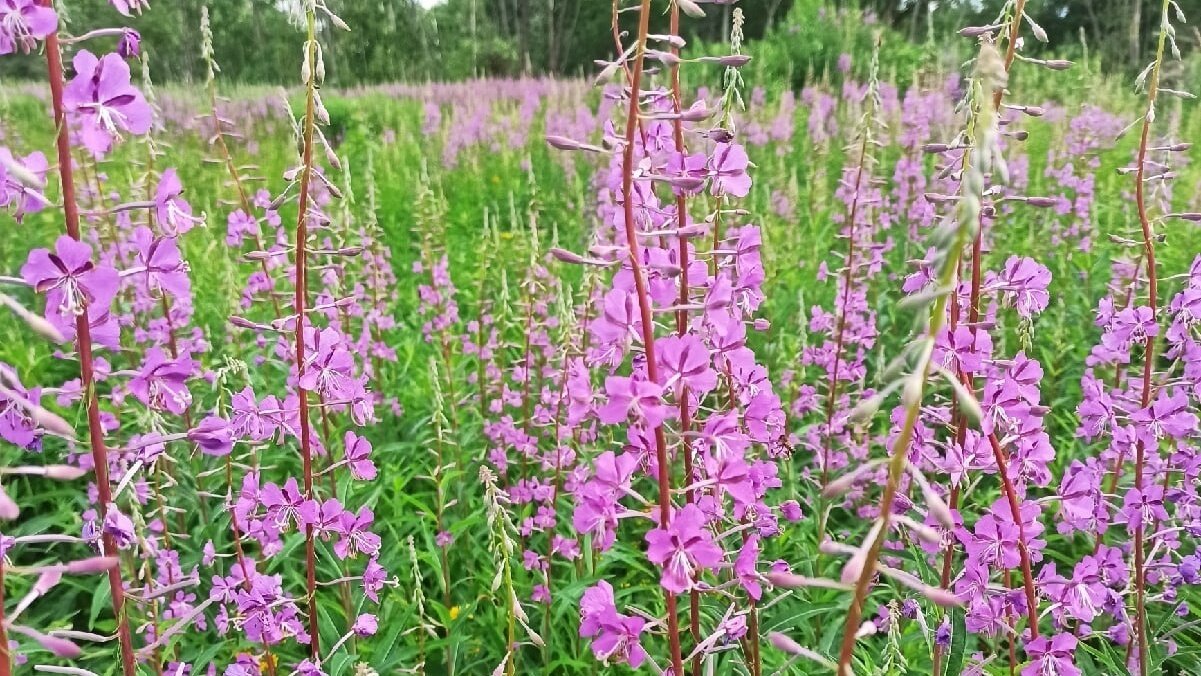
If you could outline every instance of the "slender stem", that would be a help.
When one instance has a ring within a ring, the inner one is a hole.
[[[949,303],[958,278],[960,263],[969,235],[978,223],[984,180],[981,165],[992,149],[979,147],[984,140],[992,142],[996,132],[996,112],[994,108],[977,103],[969,114],[968,127],[972,146],[965,157],[964,176],[961,186],[971,186],[971,192],[963,194],[956,236],[947,250],[934,288],[945,290],[934,300],[928,316],[914,368],[903,388],[902,399],[905,411],[903,422],[891,448],[887,479],[879,506],[878,526],[869,531],[868,539],[861,545],[865,552],[844,627],[837,672],[841,676],[849,676],[856,638],[863,612],[863,605],[871,586],[880,552],[888,535],[892,510],[906,466],[909,449],[922,408],[921,404],[928,379],[936,339],[947,324]],[[992,86],[990,74],[980,74],[980,79],[972,83],[974,90],[973,98],[978,101],[986,82]]]
[[[12,676],[12,658],[10,653],[5,616],[4,574],[3,559],[4,558],[0,557],[0,676]]]
[[[1146,260],[1148,283],[1148,302],[1153,322],[1158,322],[1158,276],[1153,232],[1147,209],[1145,190],[1145,173],[1151,125],[1153,121],[1168,30],[1170,0],[1162,0],[1161,25],[1156,56],[1148,82],[1148,108],[1143,117],[1135,179],[1135,195]],[[1147,623],[1145,601],[1146,596],[1145,545],[1145,520],[1140,516],[1134,532],[1134,563],[1136,606],[1135,628],[1138,650],[1139,675],[1146,676],[1149,670]],[[1145,409],[1150,405],[1156,341],[1154,332],[1147,332],[1144,342],[1143,369],[1141,388],[1141,407]],[[1146,449],[1140,436],[1135,446],[1134,488],[1143,490]]]
[[[56,143],[66,231],[68,235],[77,241],[81,240],[80,223],[75,188],[69,133],[63,99],[64,81],[61,50],[58,35],[56,31],[47,37],[45,48],[53,112],[57,133]],[[101,524],[106,517],[112,497],[109,479],[109,466],[94,373],[89,315],[85,312],[76,318],[76,343],[81,365],[81,386],[86,398],[88,425],[98,499],[97,511]],[[121,654],[122,672],[125,676],[135,676],[136,670],[131,632],[124,606],[125,595],[119,566],[113,566],[108,572],[112,608],[118,627],[117,631]],[[101,537],[105,553],[111,556],[118,551],[113,535],[104,532]],[[39,0],[43,7],[52,7],[52,0]]]
[[[678,401],[685,481],[690,486],[694,482],[693,453],[690,435],[692,424],[688,386],[682,383],[679,390]],[[677,237],[679,264],[681,269],[678,301],[681,308],[676,313],[676,323],[677,335],[684,336],[688,329],[689,312],[686,308],[690,301],[689,254],[687,237]],[[689,592],[689,618],[690,632],[694,642],[698,643],[702,640],[700,622],[700,604],[699,591],[694,588]],[[671,92],[674,111],[678,116],[683,109],[681,78],[681,61],[677,58],[671,69]],[[682,230],[688,226],[688,207],[685,193],[681,189],[676,196],[677,227]],[[687,151],[684,138],[683,121],[678,117],[672,120],[675,149],[683,159]],[[677,37],[680,33],[680,9],[678,3],[671,2],[669,34]],[[692,659],[691,668],[693,676],[701,674],[701,654]],[[685,497],[687,503],[693,503],[696,498],[696,491],[688,490]],[[671,48],[672,54],[679,58],[680,50],[674,43]]]
[[[626,124],[622,171],[622,188],[624,215],[624,227],[628,252],[628,259],[634,279],[639,309],[648,376],[652,383],[660,383],[655,349],[653,317],[640,258],[640,249],[635,228],[633,176],[634,166],[635,138],[640,116],[639,100],[647,38],[649,31],[650,0],[641,0],[638,33],[634,62],[630,79],[629,104]],[[655,429],[655,447],[658,475],[659,528],[668,528],[671,518],[670,471],[664,427],[660,426]],[[677,601],[674,594],[665,590],[666,618],[673,674],[684,674],[677,613]]]
[[[838,380],[845,336],[847,304],[849,299],[854,267],[854,257],[856,253],[856,224],[860,199],[860,193],[868,144],[868,130],[864,129],[863,137],[860,145],[852,203],[849,212],[849,226],[847,257],[843,278],[842,300],[836,332],[835,349],[833,355],[834,362],[831,373],[825,410],[826,416],[826,429],[825,442],[822,447],[821,466],[821,488],[825,487],[829,479],[829,457],[833,436],[833,419],[838,391]]]
[[[306,86],[306,107],[303,131],[303,166],[299,188],[299,201],[295,241],[294,285],[295,345],[298,381],[304,378],[305,366],[304,316],[307,297],[307,228],[311,178],[313,173],[313,154],[315,121],[316,69],[316,22],[314,9],[311,4],[307,11],[307,40],[305,45],[308,75]],[[306,585],[307,590],[311,657],[316,661],[321,658],[316,597],[316,561],[314,531],[312,524],[305,527]],[[314,499],[311,436],[307,390],[297,384],[300,432],[300,448],[302,456],[305,494],[308,499]]]

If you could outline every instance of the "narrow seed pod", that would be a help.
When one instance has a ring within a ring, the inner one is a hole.
[[[792,639],[785,635],[779,632],[771,632],[768,636],[768,640],[771,645],[782,652],[793,655],[806,658],[822,664],[826,669],[836,669],[837,665],[827,658],[812,650],[802,646]]]
[[[866,463],[828,483],[822,491],[822,498],[830,499],[841,496],[851,489],[856,482],[861,479],[881,464],[883,460],[879,459],[874,461]]]
[[[676,0],[676,3],[683,12],[690,17],[695,18],[704,18],[706,15],[700,5],[693,0]]]
[[[93,574],[108,571],[118,566],[120,561],[118,557],[92,557],[84,559],[78,560],[66,564],[65,571],[70,574]]]
[[[0,519],[11,520],[18,518],[20,510],[15,501],[4,491],[3,487],[0,487]]]
[[[89,472],[81,468],[68,465],[51,465],[44,468],[44,475],[46,478],[63,481],[69,481],[81,478]]]
[[[927,509],[939,522],[944,528],[953,528],[956,524],[951,510],[933,488],[922,472],[912,464],[906,463],[906,467],[913,478],[920,486]]]
[[[786,588],[805,588],[812,587],[834,589],[848,591],[853,588],[849,585],[825,578],[813,578],[786,572],[771,571],[765,574],[765,578],[774,586]]]

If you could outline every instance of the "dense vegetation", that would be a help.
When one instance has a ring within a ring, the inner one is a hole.
[[[71,43],[69,36],[120,23],[133,2],[64,3],[71,31],[57,32],[31,0],[0,1],[0,49],[10,74],[0,101],[0,514],[1,676],[39,669],[73,675],[460,674],[708,673],[1003,674],[1182,674],[1200,664],[1201,434],[1201,171],[1187,159],[1201,119],[1187,94],[1198,60],[1171,2],[1102,12],[1097,28],[1138,21],[1144,71],[1122,60],[1130,44],[1080,47],[1062,3],[989,2],[983,18],[963,7],[932,18],[882,1],[858,10],[810,1],[728,5],[659,2],[623,14],[615,46],[609,3],[452,2],[429,12],[404,3],[298,3],[293,20],[266,2],[158,3],[123,29]],[[15,7],[27,30],[5,44]],[[471,6],[497,20],[466,22]]]

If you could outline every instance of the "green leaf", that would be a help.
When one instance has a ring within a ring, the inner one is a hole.
[[[98,582],[94,591],[89,616],[89,626],[95,629],[97,620],[103,609],[111,607],[111,592],[106,578],[98,578]]]
[[[951,642],[948,652],[946,666],[943,676],[958,676],[962,671],[966,642],[965,611],[960,607],[955,607],[950,610],[951,622]]]

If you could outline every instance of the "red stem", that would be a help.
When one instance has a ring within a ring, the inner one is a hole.
[[[0,676],[12,676],[11,664],[12,660],[9,648],[4,605],[5,601],[4,590],[4,576],[3,559],[0,557]]]
[[[60,42],[56,31],[47,37],[45,47],[54,118],[57,131],[56,142],[66,230],[68,235],[79,242],[81,238],[68,128],[63,100],[64,80]],[[96,391],[89,320],[86,312],[76,318],[76,343],[80,358],[82,388],[86,398],[89,436],[98,494],[98,510],[100,524],[104,523],[112,498],[107,453]],[[136,676],[135,660],[130,629],[124,608],[125,595],[119,565],[108,570],[112,607],[118,627],[117,633],[121,651],[122,673],[126,676]],[[115,555],[118,551],[113,536],[102,531],[102,543],[106,554]],[[52,0],[39,0],[42,7],[52,7]]]
[[[846,314],[846,307],[849,297],[854,267],[856,228],[860,192],[867,149],[867,130],[865,129],[860,149],[852,203],[849,213],[849,234],[846,267],[844,271],[842,301],[836,333],[834,360],[828,391],[826,405],[826,434],[822,449],[821,467],[821,488],[825,487],[829,479],[829,456],[831,449],[833,433],[833,419],[838,389],[838,377],[845,334]]]
[[[1153,234],[1146,205],[1145,192],[1145,174],[1151,119],[1149,114],[1144,116],[1138,154],[1135,191],[1137,208],[1144,246],[1148,278],[1148,305],[1151,310],[1153,322],[1158,322],[1158,277]],[[1139,672],[1141,676],[1146,676],[1149,667],[1145,601],[1145,523],[1141,516],[1135,528],[1134,557],[1136,601],[1136,634],[1139,652]],[[1144,341],[1143,369],[1141,395],[1141,408],[1150,406],[1155,346],[1155,336],[1149,332]],[[1145,445],[1141,438],[1136,443],[1134,487],[1141,491],[1144,483]],[[1158,90],[1159,70],[1158,65],[1154,70],[1148,89],[1152,111]],[[1162,59],[1162,39],[1159,53]]]
[[[294,302],[295,326],[295,346],[297,369],[300,430],[300,448],[302,456],[305,494],[307,499],[314,499],[311,436],[307,390],[298,384],[305,374],[305,357],[304,322],[307,293],[307,227],[310,186],[313,162],[315,100],[315,74],[310,73],[307,91],[303,145],[303,170],[299,187],[299,200],[295,242]],[[312,524],[305,527],[306,586],[308,598],[310,653],[314,660],[320,659],[318,615],[316,605],[316,562],[314,532]],[[310,40],[306,45],[309,63],[316,63],[315,44]]]
[[[650,0],[641,0],[638,39],[634,63],[630,79],[629,105],[626,125],[622,172],[622,188],[624,200],[624,224],[629,260],[635,284],[640,314],[642,335],[646,357],[646,368],[651,382],[660,383],[654,340],[654,328],[651,309],[640,259],[640,251],[634,221],[633,189],[634,143],[640,117],[639,98],[647,37],[649,30]],[[655,428],[655,448],[658,467],[658,498],[660,514],[659,527],[667,529],[671,520],[670,469],[668,464],[667,445],[663,426]],[[675,595],[665,590],[666,615],[673,673],[684,674]]]
[[[687,332],[689,313],[685,308],[690,301],[688,239],[681,236],[677,238],[679,263],[681,269],[678,301],[681,307],[676,313],[677,335],[684,336]],[[692,448],[689,435],[692,425],[688,388],[686,384],[681,384],[678,403],[685,477],[685,484],[690,485],[694,482]],[[702,640],[700,624],[700,603],[699,592],[692,588],[689,595],[689,616],[690,632],[694,642],[698,643]],[[681,65],[678,58],[671,69],[672,100],[674,111],[678,116],[682,111]],[[677,225],[680,230],[686,228],[688,220],[688,209],[686,195],[681,190],[676,196]],[[682,120],[677,116],[673,121],[673,132],[675,148],[682,158],[687,152],[684,137]],[[671,36],[678,36],[680,32],[680,10],[678,4],[672,2],[669,28]],[[701,656],[697,655],[692,661],[691,668],[693,676],[699,676],[701,669]],[[688,490],[685,497],[687,503],[692,503],[696,498],[695,491]],[[681,50],[673,44],[670,52],[678,57]]]

